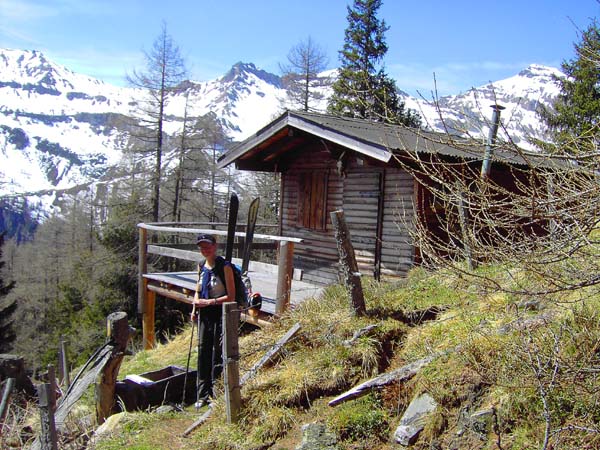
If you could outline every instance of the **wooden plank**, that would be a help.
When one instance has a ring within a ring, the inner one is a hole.
[[[402,382],[410,379],[415,376],[418,372],[441,354],[439,353],[418,360],[394,370],[383,374],[362,383],[340,395],[329,402],[329,406],[335,406],[349,400],[360,397],[374,390],[382,389],[385,386],[393,382]]]
[[[183,250],[182,249],[170,248],[158,245],[148,245],[148,253],[153,254],[181,259],[195,262],[199,262],[204,260],[203,256],[197,251]]]
[[[296,323],[287,331],[283,337],[279,339],[273,347],[258,361],[243,375],[240,381],[240,385],[242,386],[254,377],[255,377],[259,370],[276,356],[287,342],[291,339],[300,331],[301,327],[300,323]]]
[[[183,293],[177,290],[165,288],[149,284],[148,286],[148,290],[164,297],[167,298],[191,305],[193,302],[194,294],[196,293],[191,292],[188,294]]]
[[[139,223],[138,228],[144,228],[148,230],[168,232],[175,232],[197,234],[203,233],[210,234],[217,236],[227,236],[227,230],[220,230],[210,229],[174,227],[160,226],[149,224]],[[296,238],[281,236],[258,234],[254,234],[254,239],[262,239],[276,241],[276,242],[287,241],[298,243],[302,241]],[[246,232],[236,232],[235,237],[246,237]]]

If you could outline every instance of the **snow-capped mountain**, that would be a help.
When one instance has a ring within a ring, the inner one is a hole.
[[[550,106],[560,91],[554,78],[565,76],[558,69],[534,64],[524,69],[515,76],[472,89],[462,94],[442,97],[437,101],[412,98],[408,96],[403,96],[407,106],[420,112],[430,128],[442,132],[446,129],[460,134],[486,138],[492,114],[491,106],[497,104],[505,108],[501,113],[503,127],[499,132],[499,139],[510,140],[523,147],[530,147],[529,142],[531,138],[542,139],[546,137],[546,131],[537,113],[541,105]]]
[[[72,190],[100,180],[109,180],[122,157],[129,140],[127,120],[139,114],[139,102],[143,101],[144,93],[138,89],[118,87],[73,72],[46,59],[41,52],[0,49],[0,199],[26,196],[30,199],[44,199],[47,206],[63,191]],[[549,104],[559,91],[551,76],[561,74],[557,69],[532,65],[515,76],[458,95],[439,98],[439,110],[430,102],[405,96],[406,105],[420,112],[428,126],[435,130],[444,130],[439,113],[451,129],[477,136],[487,136],[487,121],[491,116],[490,104],[498,102],[507,108],[502,114],[503,122],[512,139],[524,144],[528,135],[540,137],[543,131],[535,112],[539,103]],[[210,113],[215,115],[232,139],[241,140],[255,132],[279,114],[286,106],[287,97],[279,76],[263,71],[251,64],[236,63],[224,76],[215,80],[203,82],[188,81],[182,84],[183,92],[170,100],[166,113],[169,120],[166,133],[178,133],[187,104],[187,117],[200,117]],[[325,108],[332,72],[324,74],[320,88],[325,97],[320,107]]]

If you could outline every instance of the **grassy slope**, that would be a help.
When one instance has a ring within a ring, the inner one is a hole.
[[[556,298],[532,299],[494,292],[483,292],[453,275],[416,270],[402,284],[368,283],[365,287],[368,316],[360,318],[352,317],[344,290],[332,286],[321,300],[308,301],[268,329],[256,331],[240,339],[241,369],[245,370],[297,321],[303,325],[300,334],[286,346],[285,354],[242,389],[243,406],[242,419],[238,425],[226,425],[223,401],[217,400],[213,417],[186,439],[180,435],[199,415],[191,408],[181,413],[157,414],[127,413],[115,435],[96,444],[97,449],[294,449],[301,440],[301,425],[319,420],[337,435],[341,448],[385,449],[394,447],[390,440],[404,410],[415,395],[427,391],[440,405],[429,421],[414,448],[543,448],[546,440],[556,448],[599,448],[600,440],[596,431],[600,417],[598,384],[600,340],[600,298],[596,292],[581,291]],[[365,379],[442,350],[449,350],[406,383],[391,385],[380,391],[332,408],[327,405],[328,400]],[[142,351],[125,361],[119,377],[173,364],[185,366],[191,332],[189,328],[151,352]],[[468,417],[480,410],[491,411],[488,428],[473,423]],[[374,323],[376,328],[350,345],[344,344],[356,331]]]

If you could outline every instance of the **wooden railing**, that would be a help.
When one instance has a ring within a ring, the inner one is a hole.
[[[148,272],[148,255],[155,255],[173,258],[193,262],[199,262],[203,259],[197,248],[195,241],[195,235],[205,233],[217,236],[227,236],[227,231],[218,227],[226,228],[227,223],[205,223],[138,223],[139,235],[138,303],[138,311],[142,316],[142,322],[145,348],[150,348],[154,346],[154,310],[155,296],[158,289],[154,286],[149,286],[145,276]],[[276,314],[282,314],[289,306],[292,279],[298,279],[298,275],[294,273],[293,261],[294,245],[303,239],[256,233],[254,237],[253,249],[271,249],[277,253],[277,265],[268,264],[262,265],[254,263],[255,270],[259,271],[266,270],[267,265],[276,269],[277,277]],[[148,239],[149,233],[178,235],[185,242],[176,244],[163,242],[159,243],[157,239]],[[183,293],[173,293],[169,298],[189,303],[194,293],[188,293],[184,288]],[[237,246],[241,247],[246,236],[246,232],[238,231],[234,234],[238,241]],[[277,227],[257,224],[256,228],[260,230],[266,227]],[[159,290],[162,296],[164,290]]]

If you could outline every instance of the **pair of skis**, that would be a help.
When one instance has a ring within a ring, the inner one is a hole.
[[[251,203],[249,207],[247,220],[246,235],[242,255],[242,263],[241,268],[242,276],[247,277],[249,263],[252,244],[259,206],[260,202],[260,198],[255,198]],[[227,236],[225,255],[225,259],[231,262],[232,259],[239,206],[239,200],[235,193],[231,195],[229,207],[229,212]]]
[[[246,232],[246,236],[242,253],[241,275],[246,291],[247,305],[251,314],[255,314],[262,307],[262,298],[259,293],[253,293],[252,284],[248,275],[248,271],[252,245],[260,200],[256,197],[250,204],[248,212]],[[236,194],[232,194],[229,207],[229,217],[225,256],[226,259],[231,262],[233,250],[239,205],[239,201]]]

